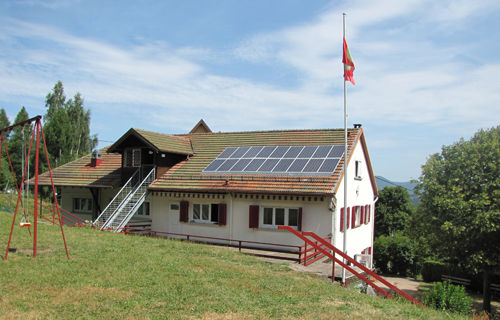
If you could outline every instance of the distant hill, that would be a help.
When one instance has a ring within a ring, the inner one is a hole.
[[[416,206],[417,206],[419,202],[419,198],[415,195],[413,190],[418,183],[413,183],[409,181],[407,182],[394,182],[388,179],[381,176],[375,176],[378,190],[381,190],[388,186],[390,187],[401,186],[408,190],[411,196],[411,202]]]

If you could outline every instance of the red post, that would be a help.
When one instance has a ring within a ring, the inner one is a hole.
[[[34,207],[34,241],[33,254],[36,259],[37,253],[37,231],[38,209],[37,203],[38,199],[38,183],[39,155],[39,129],[40,123],[38,120],[35,124],[36,130],[36,146],[35,169],[35,175],[34,198],[34,202],[35,200]],[[29,158],[26,160],[29,161]]]

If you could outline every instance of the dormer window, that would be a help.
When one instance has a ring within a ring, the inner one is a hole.
[[[126,167],[140,167],[141,163],[141,150],[139,149],[127,149],[124,151],[123,158],[123,166]]]

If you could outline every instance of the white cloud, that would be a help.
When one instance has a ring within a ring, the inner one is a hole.
[[[18,101],[20,96],[41,101],[57,80],[62,80],[68,96],[79,90],[94,111],[111,116],[118,112],[130,120],[130,125],[161,132],[165,128],[180,128],[188,130],[202,117],[215,130],[238,130],[343,127],[341,44],[342,38],[342,12],[348,12],[348,41],[356,66],[356,86],[349,85],[349,120],[369,126],[397,131],[406,126],[439,127],[443,130],[469,135],[480,127],[491,127],[500,116],[499,102],[500,64],[477,52],[477,43],[487,41],[482,39],[469,43],[456,40],[474,18],[492,19],[487,14],[497,11],[500,5],[493,1],[412,1],[378,0],[369,2],[349,1],[339,7],[334,3],[313,21],[257,34],[235,43],[233,48],[176,47],[164,41],[134,40],[134,44],[114,45],[104,40],[76,36],[50,26],[30,23],[5,17],[0,18],[0,101]],[[265,81],[255,72],[245,72],[248,66],[264,71],[278,70],[293,80],[287,83]],[[374,138],[375,149],[388,149],[388,136]],[[217,71],[220,66],[227,69],[240,68],[242,76],[229,76]],[[43,1],[45,5],[71,3],[63,1]],[[110,119],[92,119],[96,122],[106,122]],[[399,141],[389,145],[401,146]]]

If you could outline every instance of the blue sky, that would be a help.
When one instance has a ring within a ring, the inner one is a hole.
[[[474,1],[380,0],[368,1],[228,0],[194,1],[148,0],[144,1],[60,0],[2,0],[0,4],[0,108],[4,108],[12,121],[23,105],[31,116],[45,113],[45,98],[58,80],[62,80],[68,99],[80,91],[92,113],[92,133],[98,133],[101,147],[115,141],[131,127],[166,133],[187,133],[202,117],[213,131],[343,128],[342,12],[347,12],[347,40],[356,68],[354,75],[356,86],[348,84],[348,125],[362,123],[375,173],[398,182],[418,177],[428,156],[462,138],[469,139],[476,131],[500,125],[500,1]]]

